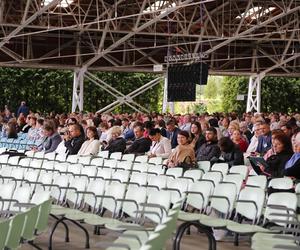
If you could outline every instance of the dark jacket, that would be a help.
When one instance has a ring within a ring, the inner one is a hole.
[[[77,154],[85,140],[84,136],[82,134],[81,136],[73,138],[70,140],[65,142],[65,146],[67,149],[67,155],[73,155]]]
[[[244,163],[244,157],[242,152],[239,148],[238,146],[235,146],[233,150],[229,152],[222,152],[221,154],[222,158],[223,156],[224,162],[228,163],[229,167],[236,165],[243,165]]]
[[[300,159],[298,159],[294,164],[293,166],[287,169],[284,169],[284,175],[287,176],[295,177],[295,178],[300,180]]]
[[[149,138],[141,137],[143,138],[136,139],[125,151],[125,153],[142,154],[148,152],[150,149],[150,145],[151,147],[152,142]]]
[[[110,141],[108,146],[104,149],[102,150],[108,150],[110,154],[114,152],[121,152],[123,153],[125,151],[126,147],[126,140],[124,138],[120,137],[119,137],[114,140],[112,140]]]
[[[206,142],[203,144],[202,144],[197,153],[197,160],[200,161],[209,161],[213,158],[219,158],[221,154],[220,148],[219,147],[216,140],[216,142]]]
[[[268,165],[265,169],[264,171],[270,174],[272,178],[279,178],[284,176],[285,165],[288,160],[290,159],[293,153],[292,152],[288,152],[284,151],[283,152],[273,155],[270,156],[266,161]]]
[[[177,140],[177,136],[180,131],[180,129],[176,127],[173,132],[166,131],[166,137],[171,140],[171,144],[172,150],[174,147],[175,149],[178,144]]]
[[[257,152],[263,155],[271,148],[272,144],[271,137],[271,133],[269,133],[269,134],[265,136],[266,135],[262,135],[258,137],[258,145],[256,151]]]
[[[196,155],[198,151],[202,145],[203,144],[206,142],[205,137],[201,134],[198,138],[198,140],[196,141],[194,149],[196,153]]]

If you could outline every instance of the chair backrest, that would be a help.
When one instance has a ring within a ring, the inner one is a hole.
[[[223,182],[230,182],[235,184],[236,186],[236,191],[237,195],[238,195],[241,189],[243,182],[243,176],[239,174],[227,174],[229,175],[225,175],[223,179]]]
[[[78,159],[78,163],[84,164],[85,165],[89,165],[91,161],[92,156],[79,156]]]
[[[120,161],[118,162],[117,163],[117,169],[131,170],[132,166],[132,162],[130,161]]]
[[[109,151],[99,151],[97,156],[98,156],[102,158],[108,158],[109,156]]]
[[[9,232],[10,220],[7,219],[5,220],[0,221],[0,249],[5,249],[5,245],[8,233]]]
[[[146,155],[138,155],[140,156],[136,156],[135,161],[136,162],[147,163],[148,161],[148,156]]]
[[[104,179],[111,179],[112,174],[114,171],[115,170],[108,168],[104,168],[106,169],[98,169],[97,176],[102,177]]]
[[[39,213],[35,228],[36,228],[36,233],[38,234],[45,231],[48,227],[49,216],[51,209],[52,200],[50,199],[44,202],[40,205]]]
[[[66,161],[72,163],[77,163],[78,161],[78,155],[68,155]]]
[[[59,154],[56,156],[56,160],[59,161],[63,162],[66,161],[66,157],[68,157],[64,154]]]
[[[3,154],[1,155],[0,156],[0,164],[7,164],[9,157],[9,155],[7,154]]]
[[[148,163],[155,164],[156,165],[160,165],[164,162],[163,161],[162,157],[153,157],[148,159]]]
[[[23,158],[21,159],[20,159],[18,164],[21,166],[26,167],[30,166],[30,164],[32,159],[30,158]]]
[[[35,192],[32,197],[30,202],[34,204],[39,205],[46,201],[50,199],[50,191],[37,191],[39,192]]]
[[[237,197],[236,189],[236,185],[233,183],[222,183],[222,182],[215,188],[213,196],[211,198],[211,202],[210,206],[220,212],[228,216],[229,216],[232,211],[234,207],[234,203]]]
[[[169,175],[174,177],[175,179],[181,177],[183,174],[183,168],[175,167],[173,168],[168,168],[166,172],[166,175]]]
[[[211,165],[210,161],[199,161],[197,162],[199,169],[200,169],[205,173],[209,171],[211,167]]]
[[[45,152],[43,151],[39,151],[41,152],[35,152],[34,157],[36,158],[43,159],[45,155]]]
[[[7,163],[13,165],[18,165],[20,158],[20,156],[12,156],[11,158],[10,156]]]
[[[93,208],[94,208],[98,209],[101,203],[101,199],[96,199],[95,196],[96,195],[103,195],[105,191],[106,182],[104,180],[98,179],[96,180],[90,181],[87,187],[86,191],[89,192],[91,192],[95,195],[90,194],[85,194],[84,197],[84,203],[85,203]]]
[[[105,192],[105,196],[114,197],[114,200],[110,198],[103,198],[102,203],[102,207],[108,210],[114,214],[117,214],[121,207],[119,202],[118,204],[116,201],[118,199],[123,199],[125,196],[126,186],[127,185],[118,183],[115,183],[108,185],[106,190]]]
[[[186,202],[186,206],[190,205],[191,206],[197,209],[201,210],[206,208],[208,204],[210,196],[213,193],[214,187],[213,183],[209,181],[197,181],[189,185],[187,197]]]
[[[34,239],[36,223],[38,219],[39,212],[40,206],[35,206],[26,211],[25,214],[25,221],[22,232],[22,239],[27,240],[31,240],[33,237]]]
[[[44,161],[43,164],[42,169],[51,170],[55,169],[54,168],[55,161]]]
[[[163,167],[161,166],[163,165],[156,165],[152,166],[154,165],[149,165],[147,172],[150,174],[155,175],[159,175],[164,174],[164,170],[165,171]]]
[[[253,221],[254,223],[260,218],[264,204],[265,198],[265,191],[262,189],[258,187],[245,187],[245,188],[241,190],[238,198],[236,208],[236,212],[240,214],[248,219]]]
[[[157,224],[162,222],[167,215],[171,202],[171,195],[169,191],[154,191],[149,194],[147,201],[147,203],[152,204],[156,204],[162,207],[164,209],[161,209],[157,207],[146,207],[144,211],[156,213],[155,214],[151,214],[145,213],[145,217],[146,217]]]
[[[109,158],[112,159],[121,160],[122,158],[122,152],[115,152],[111,153],[111,154]]]
[[[67,190],[66,197],[67,200],[72,202],[74,205],[74,207],[79,207],[83,198],[83,194],[77,194],[77,191],[85,191],[87,187],[87,180],[88,179],[84,178],[77,177],[73,179],[72,180],[69,186],[71,188]],[[72,189],[75,188],[76,190]]]
[[[57,200],[57,202],[62,202],[64,200],[67,190],[65,189],[60,189],[56,187],[52,187],[51,190],[51,196]],[[60,187],[68,187],[69,183],[69,176],[65,175],[59,175],[53,180],[53,184],[58,185]]]
[[[150,166],[146,163],[133,163],[133,170],[137,172],[147,172],[149,167]]]
[[[126,194],[125,199],[129,201],[126,201],[122,202],[122,211],[126,213],[128,215],[133,218],[135,218],[139,217],[139,214],[136,213],[137,210],[142,210],[142,207],[138,204],[145,203],[147,199],[147,191],[145,187],[134,187],[130,186],[127,191]],[[131,201],[135,201],[137,203],[135,203]]]
[[[148,187],[149,190],[153,190],[153,188],[154,187],[157,187],[154,190],[160,190],[167,187],[167,183],[168,177],[163,175],[159,176],[150,176],[148,182],[148,186],[153,186],[153,187]]]
[[[123,153],[122,160],[129,161],[133,162],[135,158],[135,154],[124,154]]]
[[[23,228],[23,226],[25,222],[25,218],[26,214],[25,213],[21,213],[14,216],[10,219],[10,225],[8,233],[5,244],[6,248],[11,249],[16,249],[19,247],[21,240],[21,236]]]
[[[58,163],[59,162],[55,163],[54,168],[54,169],[59,171],[60,172],[67,172],[68,170],[68,168],[70,164],[66,162]]]
[[[0,197],[3,199],[11,199],[13,195],[15,188],[15,183],[11,182],[10,183],[2,184],[0,186]],[[3,202],[2,204],[0,203],[2,207],[1,211],[2,210],[7,210],[9,207],[10,203],[8,202]]]
[[[120,183],[127,182],[128,182],[130,174],[130,172],[126,170],[121,170],[114,172],[112,175],[112,181],[116,180],[122,182]]]
[[[31,195],[31,188],[28,186],[23,186],[21,187],[17,187],[13,195],[12,199],[16,200],[20,203],[28,203],[30,199]],[[12,202],[10,207],[9,210],[14,211],[19,211],[19,208],[14,206],[16,203],[17,202]],[[21,211],[25,211],[25,208],[21,208]]]
[[[91,160],[90,164],[93,165],[97,166],[98,167],[102,167],[103,165],[104,159],[102,158],[95,158]]]
[[[211,170],[212,171],[217,171],[221,172],[224,177],[228,172],[228,168],[229,169],[228,163],[216,163],[212,165]]]
[[[172,189],[168,191],[171,193],[171,203],[174,204],[185,198],[186,194],[187,189],[188,191],[189,184],[190,182],[186,179],[172,179],[174,180],[170,180],[167,185],[167,188]]]
[[[282,178],[274,178],[270,180],[268,187],[271,187],[275,189],[281,189],[285,190],[292,189],[294,184],[293,183],[292,179],[288,177],[284,177]]]
[[[297,206],[297,195],[294,193],[282,192],[278,192],[276,193],[272,193],[268,198],[267,202],[267,206],[264,214],[264,218],[269,220],[271,221],[279,219],[279,220],[283,220],[288,221],[288,220],[292,220],[294,219],[290,217],[288,218],[284,216],[272,215],[275,213],[277,213],[289,215],[295,215]],[[287,225],[284,223],[278,223],[276,224],[283,225]],[[276,206],[280,206],[277,210]],[[285,209],[288,209],[288,211],[286,210]]]
[[[218,182],[221,182],[223,177],[221,172],[206,172],[202,177],[201,181],[202,180],[207,180],[212,181],[215,187],[220,183]]]
[[[55,160],[56,154],[56,152],[48,152],[50,153],[46,153],[44,156],[45,159],[51,160]]]
[[[75,164],[70,164],[68,167],[68,172],[72,173],[73,174],[80,174],[83,167],[83,165],[79,163]]]
[[[203,172],[201,170],[197,169],[191,169],[193,170],[188,170],[184,172],[183,177],[186,177],[190,179],[191,181],[195,182],[201,179],[201,178],[203,174]]]
[[[147,173],[132,173],[130,178],[130,182],[133,183],[128,185],[130,185],[137,186],[135,185],[142,186],[147,184]]]
[[[117,160],[115,159],[105,159],[103,165],[103,167],[114,169],[116,168],[117,164]]]
[[[266,176],[262,175],[257,175],[259,176],[249,176],[247,180],[246,185],[254,186],[259,187],[263,189],[265,189],[267,184],[267,180]]]
[[[229,170],[229,173],[234,174],[238,174],[242,175],[244,180],[247,178],[249,170],[247,166],[243,165],[234,165],[236,166],[232,166]]]
[[[90,166],[86,166],[82,168],[81,173],[83,175],[87,175],[85,176],[91,177],[96,176],[97,172],[97,167],[92,165],[88,165]]]

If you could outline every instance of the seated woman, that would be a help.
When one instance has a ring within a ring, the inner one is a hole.
[[[195,121],[196,122],[192,122],[191,127],[191,136],[192,140],[191,142],[191,146],[193,146],[196,153],[197,155],[197,152],[201,145],[206,142],[204,135],[202,133],[201,124],[199,122]]]
[[[148,153],[149,158],[153,157],[157,157],[168,158],[170,154],[172,149],[171,147],[171,143],[169,139],[161,135],[161,130],[158,128],[154,128],[149,131],[149,138],[151,139],[152,143],[150,150]]]
[[[234,130],[231,136],[231,138],[234,143],[239,146],[239,147],[242,152],[246,152],[248,146],[248,142],[247,144],[246,139],[244,139],[240,131],[238,130]]]
[[[124,153],[124,152],[126,148],[126,141],[122,136],[121,138],[122,132],[121,127],[119,126],[113,126],[110,130],[111,136],[110,134],[111,139],[108,143],[108,145],[102,147],[102,150],[108,150],[110,154],[114,152],[120,152]]]
[[[293,177],[297,179],[300,179],[300,132],[299,132],[294,136],[292,137],[292,141],[294,153],[288,162],[285,164],[284,173],[285,176],[289,176]]]
[[[193,148],[189,143],[189,133],[186,131],[180,131],[177,136],[178,145],[173,151],[170,155],[167,161],[167,166],[170,167],[175,167],[180,166],[180,164],[184,162],[189,164],[192,165],[195,163],[195,152]]]
[[[279,134],[274,137],[273,142],[273,146],[275,154],[270,156],[266,161],[266,166],[259,165],[264,174],[271,177],[272,178],[279,178],[284,176],[285,168],[286,163],[287,163],[293,154],[291,141],[289,137],[287,135],[283,134]]]
[[[76,154],[81,155],[95,155],[98,153],[100,145],[100,143],[96,127],[92,126],[87,128],[87,139],[82,145],[78,153]]]
[[[236,165],[243,165],[244,163],[244,159],[243,154],[240,149],[238,145],[234,144],[232,140],[228,137],[224,137],[219,140],[218,144],[220,148],[221,152],[221,156],[219,161],[217,162],[224,162],[228,163],[229,167]]]

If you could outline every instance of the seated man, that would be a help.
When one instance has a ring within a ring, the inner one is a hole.
[[[65,146],[67,149],[67,155],[73,155],[77,154],[85,140],[84,135],[82,132],[82,129],[80,125],[76,123],[69,126],[69,132],[64,137],[65,142]]]
[[[270,125],[266,123],[262,123],[260,126],[261,135],[258,138],[258,143],[256,151],[258,154],[263,155],[271,148],[272,144],[272,138],[270,129]]]
[[[206,142],[201,145],[197,153],[197,160],[200,161],[210,161],[213,159],[215,159],[220,157],[221,153],[220,149],[218,145],[217,135],[217,131],[214,127],[210,127],[206,130],[205,135]]]
[[[143,154],[149,151],[152,141],[148,138],[143,137],[144,132],[144,128],[142,124],[140,123],[136,123],[134,127],[135,140],[133,142],[125,151],[124,153],[127,154],[131,153],[136,154]]]
[[[46,152],[44,153],[49,153],[55,151],[57,147],[62,140],[60,135],[58,134],[55,123],[52,121],[46,121],[43,127],[44,135],[45,135],[45,139],[38,150],[43,150]]]

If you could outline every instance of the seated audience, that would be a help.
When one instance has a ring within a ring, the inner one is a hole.
[[[217,143],[218,143],[217,136],[217,132],[215,128],[211,127],[207,129],[205,134],[206,142],[203,144],[202,144],[197,153],[197,160],[200,161],[209,161],[213,158],[219,158],[221,153]]]
[[[151,159],[151,157],[157,157],[168,158],[171,152],[171,143],[169,139],[161,135],[161,130],[158,128],[154,128],[150,130],[149,135],[150,140],[151,138],[152,144],[150,148],[150,152],[149,150],[148,155]]]
[[[100,143],[96,127],[92,126],[88,127],[87,127],[86,131],[87,139],[81,146],[80,149],[77,154],[80,155],[95,155],[98,153],[100,145]]]
[[[66,135],[65,133],[64,139],[65,141],[65,146],[67,149],[66,154],[69,155],[74,155],[78,153],[81,147],[85,140],[84,135],[82,131],[82,129],[80,125],[76,123],[77,124],[72,124],[69,126],[69,130]]]
[[[293,149],[294,153],[287,163],[286,161],[286,163],[284,169],[284,175],[286,176],[290,176],[300,180],[300,132],[298,132],[294,137],[292,142],[293,146]]]
[[[180,130],[177,126],[176,128],[176,124],[174,120],[169,120],[171,121],[167,122],[166,129],[167,129],[166,134],[166,136],[171,142],[172,149],[177,147],[176,146],[178,145],[177,136],[180,131]]]
[[[200,147],[204,142],[205,144],[205,138],[203,134],[202,133],[201,124],[199,122],[195,121],[196,122],[192,122],[191,127],[191,137],[192,141],[191,142],[191,146],[193,146],[196,153],[196,155]]]
[[[229,167],[236,165],[243,165],[244,163],[244,159],[243,154],[238,145],[237,145],[228,137],[224,137],[219,140],[218,144],[220,148],[221,152],[221,157],[215,162],[224,162],[228,163]]]
[[[263,155],[270,149],[272,144],[271,139],[272,139],[271,136],[270,125],[266,123],[262,123],[260,126],[261,134],[258,138],[258,145],[256,151],[259,154]]]
[[[194,147],[189,144],[189,133],[186,131],[180,131],[177,136],[178,144],[178,146],[173,151],[170,155],[167,161],[167,166],[170,167],[176,167],[180,165],[180,163],[184,163],[183,162],[191,164],[191,165],[195,163],[196,159],[195,158],[195,152],[193,148]]]
[[[103,146],[102,149],[103,150],[108,150],[110,154],[114,152],[120,152],[124,153],[124,152],[126,148],[126,140],[120,135],[122,135],[122,131],[120,126],[113,126],[110,130],[111,136],[111,140],[109,141],[107,146]]]
[[[55,122],[51,120],[47,121],[46,121],[43,126],[44,140],[40,146],[40,147],[37,148],[38,151],[45,151],[45,153],[49,153],[55,151],[62,140],[61,136],[59,135],[57,131]]]
[[[246,152],[248,145],[248,143],[247,143],[245,138],[242,136],[240,131],[239,130],[235,130],[231,136],[231,140],[237,145],[238,145],[240,149],[242,152]]]
[[[276,154],[272,155],[266,160],[267,166],[260,166],[262,171],[268,176],[272,178],[279,178],[284,176],[285,166],[293,154],[291,141],[289,137],[287,135],[283,134],[279,134],[274,138],[273,142],[273,146],[275,153]]]
[[[144,131],[144,129],[143,124],[139,123],[137,123],[134,125],[134,129],[135,139],[133,142],[125,151],[126,154],[132,153],[135,154],[143,154],[149,151],[152,141],[148,138],[143,137]]]
[[[255,124],[253,127],[254,134],[251,139],[250,144],[249,144],[247,149],[246,152],[248,155],[255,152],[257,148],[258,142],[258,137],[259,137],[261,133],[260,132],[260,125]]]

